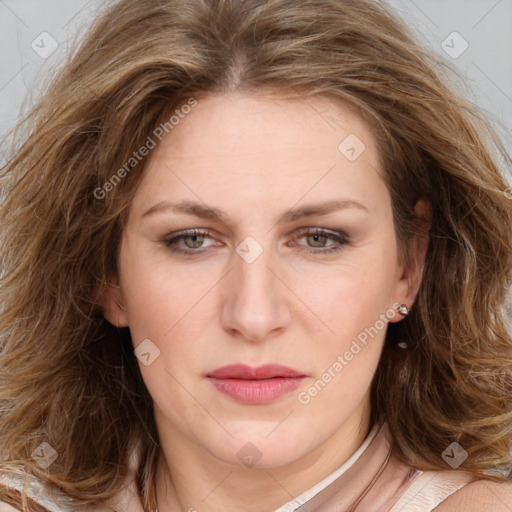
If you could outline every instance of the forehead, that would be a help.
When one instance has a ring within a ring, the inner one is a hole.
[[[319,96],[289,99],[283,96],[246,95],[238,94],[208,95],[197,99],[197,105],[180,119],[152,152],[133,204],[134,209],[177,195],[184,195],[191,199],[201,199],[211,204],[218,199],[234,201],[242,195],[248,201],[262,199],[288,203],[297,201],[306,194],[310,200],[325,199],[325,195],[337,190],[352,195],[374,195],[382,192],[383,183],[379,176],[380,164],[375,138],[367,123],[349,106]]]
[[[372,146],[374,142],[370,128],[352,106],[320,96],[300,97],[292,98],[277,94],[251,94],[235,93],[233,94],[209,94],[199,99],[196,107],[188,113],[168,135],[163,145],[169,147],[174,154],[166,156],[174,159],[185,158],[184,153],[198,153],[198,139],[202,140],[201,147],[208,146],[208,157],[243,156],[244,151],[264,155],[274,153],[282,154],[283,150],[289,149],[298,153],[302,147],[309,152],[339,152],[338,145],[348,135],[357,136],[367,146]],[[199,159],[202,154],[195,154]]]

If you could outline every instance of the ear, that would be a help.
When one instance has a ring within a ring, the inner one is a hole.
[[[126,313],[123,306],[122,290],[115,278],[111,282],[107,283],[101,294],[100,301],[104,316],[111,324],[117,327],[127,327],[128,325]]]
[[[400,275],[395,289],[394,298],[396,303],[404,304],[409,310],[414,302],[422,281],[423,273],[429,242],[429,231],[431,226],[432,218],[431,204],[425,199],[421,199],[415,204],[414,211],[416,215],[415,226],[415,232],[408,240],[403,263],[400,267]],[[397,316],[394,321],[399,321],[403,319]]]

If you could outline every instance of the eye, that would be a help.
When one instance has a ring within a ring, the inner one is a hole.
[[[339,252],[348,241],[348,237],[344,233],[317,228],[308,228],[302,232],[302,236],[297,239],[298,241],[305,240],[308,252],[316,254]],[[296,244],[300,246],[305,244]]]
[[[313,254],[321,254],[334,253],[343,249],[343,246],[347,244],[348,240],[347,235],[341,232],[332,231],[319,228],[307,228],[299,233],[299,237],[289,244],[293,246],[303,247],[307,251]],[[200,254],[206,251],[210,247],[222,245],[219,243],[215,242],[209,231],[205,230],[194,229],[170,234],[161,241],[170,250],[175,253],[186,255]],[[300,242],[305,239],[305,243]]]
[[[208,231],[200,230],[190,230],[171,234],[166,237],[161,241],[173,252],[183,254],[199,253],[208,247],[216,244],[212,239]]]

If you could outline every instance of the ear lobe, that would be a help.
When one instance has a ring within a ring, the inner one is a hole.
[[[108,322],[117,327],[128,327],[127,317],[123,306],[123,302],[121,288],[116,282],[114,283],[108,283],[104,288],[101,294],[100,301],[104,316]]]

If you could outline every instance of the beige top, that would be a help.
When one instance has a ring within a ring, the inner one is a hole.
[[[475,479],[467,472],[452,469],[431,471],[421,471],[400,461],[392,452],[392,443],[387,424],[374,426],[358,450],[338,469],[307,491],[285,504],[273,512],[430,512],[450,495]],[[144,512],[138,495],[134,469],[127,479],[126,485],[115,501],[115,508],[121,512]],[[29,489],[29,495],[50,512],[76,512],[74,508],[65,500],[47,496],[41,492],[41,487],[35,482]],[[22,485],[14,479],[2,474],[0,482],[21,490]],[[16,510],[8,505],[0,503],[0,512],[12,512]],[[94,512],[111,512],[111,507],[96,508]]]

